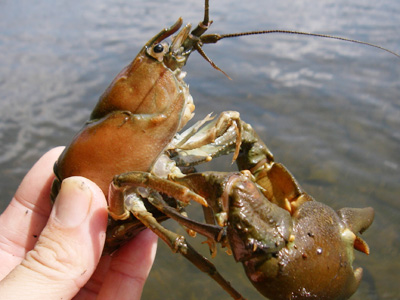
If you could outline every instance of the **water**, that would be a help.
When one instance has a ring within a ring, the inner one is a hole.
[[[244,120],[254,125],[277,159],[286,165],[310,194],[335,208],[373,206],[377,212],[374,224],[364,235],[371,248],[371,256],[358,255],[355,264],[364,268],[364,277],[360,288],[352,299],[400,299],[400,249],[400,206],[399,202],[400,184],[400,60],[388,54],[369,47],[321,39],[279,35],[228,40],[204,47],[208,54],[234,80],[230,81],[196,55],[192,56],[186,69],[188,82],[196,104],[196,117],[201,118],[210,111],[239,110]],[[66,145],[87,118],[98,97],[116,74],[132,59],[146,41],[162,28],[171,25],[181,15],[185,22],[198,23],[202,15],[202,1],[121,1],[62,1],[20,1],[0,1],[0,188],[2,192],[0,210],[4,209],[27,170],[46,150],[59,145]],[[214,21],[213,31],[221,33],[262,29],[291,29],[338,35],[374,43],[400,52],[399,22],[400,2],[390,0],[320,1],[310,0],[290,1],[252,0],[246,1],[211,1],[211,14]],[[173,254],[160,242],[156,262],[145,288],[143,299],[205,299],[228,298],[218,286],[179,256]],[[262,299],[247,281],[240,266],[220,251],[215,262],[222,273],[249,299]],[[227,170],[229,162],[217,161],[206,169]],[[206,255],[207,251],[200,238],[192,242]],[[169,226],[179,230],[172,221]]]

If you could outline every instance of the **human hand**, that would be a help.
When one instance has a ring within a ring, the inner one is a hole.
[[[150,230],[143,231],[134,239],[121,248],[112,256],[101,256],[104,244],[107,221],[107,206],[105,198],[99,187],[88,179],[81,177],[72,177],[63,181],[61,189],[53,207],[50,202],[50,189],[54,176],[52,171],[54,163],[64,148],[60,147],[49,151],[32,167],[23,180],[10,204],[0,217],[0,299],[140,299],[142,289],[155,257],[157,238]]]

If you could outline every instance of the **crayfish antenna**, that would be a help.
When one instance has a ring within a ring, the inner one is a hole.
[[[209,19],[209,0],[205,0],[204,15],[203,19],[191,33],[189,38],[188,38],[183,45],[186,50],[192,48],[196,50],[206,61],[210,63],[212,67],[221,72],[228,78],[231,80],[231,78],[222,70],[206,55],[201,46],[202,44],[202,36],[209,28],[213,22],[213,21]]]
[[[213,22],[213,21],[209,19],[209,0],[205,0],[204,14],[203,21],[201,21],[198,25],[191,33],[192,35],[196,37],[200,37],[204,32],[206,32]]]
[[[264,31],[252,31],[239,33],[227,34],[212,34],[201,36],[200,39],[203,44],[217,43],[220,40],[226,38],[232,38],[236,37],[254,35],[275,33],[292,34],[311,36],[326,38],[333,39],[350,42],[364,45],[376,48],[387,52],[399,58],[400,58],[400,54],[383,47],[370,43],[358,40],[347,38],[342,37],[323,34],[303,32],[301,31],[279,30],[266,30]]]
[[[301,31],[279,30],[267,30],[263,31],[253,31],[237,33],[229,34],[210,34],[204,35],[199,37],[200,41],[195,44],[194,47],[202,57],[206,60],[216,69],[221,72],[227,77],[231,80],[231,78],[212,61],[205,53],[201,47],[202,44],[209,44],[216,43],[220,40],[226,38],[232,38],[236,37],[254,35],[276,33],[293,34],[311,36],[333,39],[355,43],[364,45],[376,48],[387,52],[399,58],[400,58],[399,54],[386,48],[374,44],[353,39],[346,38],[342,37],[323,34],[303,32]]]
[[[194,46],[194,47],[197,51],[206,61],[210,63],[212,67],[221,72],[230,80],[232,80],[230,76],[216,65],[206,54],[203,50],[200,45],[200,43],[196,43]]]

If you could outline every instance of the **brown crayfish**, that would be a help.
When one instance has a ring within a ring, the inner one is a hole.
[[[131,63],[119,73],[101,97],[90,118],[56,162],[54,169],[56,176],[52,190],[52,199],[56,197],[62,180],[73,175],[84,176],[97,183],[108,198],[110,214],[104,253],[111,253],[147,226],[164,240],[174,252],[179,252],[215,280],[235,299],[245,299],[220,274],[211,262],[190,246],[184,237],[164,228],[160,222],[170,217],[189,230],[205,236],[214,255],[216,242],[231,251],[236,261],[242,263],[249,279],[261,294],[271,299],[347,299],[356,291],[362,275],[361,267],[353,271],[354,248],[368,254],[369,246],[357,235],[368,228],[373,220],[373,208],[356,209],[345,208],[336,212],[305,193],[287,169],[281,164],[274,162],[273,156],[251,127],[240,119],[239,113],[231,111],[223,112],[216,120],[208,116],[183,132],[179,133],[193,115],[194,105],[188,87],[184,81],[185,73],[181,70],[192,52],[196,51],[218,69],[202,50],[202,44],[213,43],[223,38],[249,34],[267,33],[267,31],[226,35],[204,34],[211,24],[208,14],[208,1],[206,0],[204,19],[193,31],[189,23],[181,29],[182,19],[149,40]],[[233,152],[239,172],[195,172],[193,166]],[[199,203],[204,207],[205,223],[191,220],[183,209],[191,199]],[[171,45],[164,41],[173,35]]]

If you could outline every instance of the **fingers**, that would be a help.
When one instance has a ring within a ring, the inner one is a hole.
[[[113,299],[126,300],[140,299],[144,284],[147,278],[154,260],[157,246],[157,236],[149,230],[144,230],[135,238],[120,249],[112,258],[110,262],[109,269],[98,296],[96,299],[99,300]]]
[[[90,280],[73,300],[108,299],[127,299],[135,300],[140,299],[144,284],[148,276],[155,257],[157,242],[157,236],[149,230],[145,230],[111,256],[107,255],[102,257],[98,266],[95,272]]]
[[[0,299],[71,299],[85,284],[93,273],[100,258],[104,242],[107,223],[107,217],[106,200],[101,190],[91,181],[81,177],[71,177],[64,180],[47,223],[40,235],[36,244],[19,265],[0,282]]]
[[[33,248],[39,235],[46,223],[51,210],[51,206],[49,194],[51,184],[54,178],[53,171],[53,167],[54,163],[62,151],[64,147],[59,147],[51,150],[41,157],[40,159],[27,174],[20,185],[14,197],[7,208],[0,216],[0,259],[2,263],[0,266],[0,280],[12,269],[21,262],[27,251]]]

